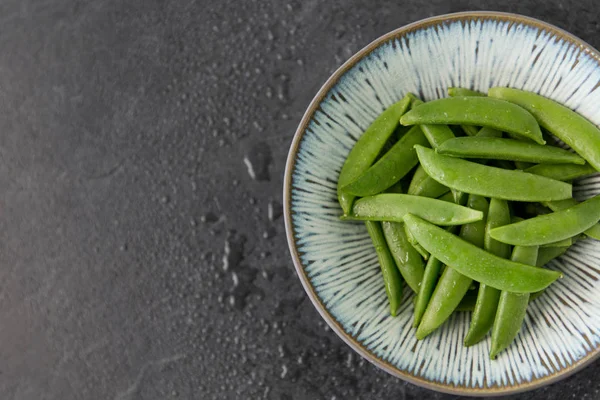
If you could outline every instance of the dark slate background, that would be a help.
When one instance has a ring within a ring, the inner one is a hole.
[[[323,322],[302,289],[289,257],[281,214],[282,178],[289,143],[306,107],[323,82],[349,56],[384,33],[421,18],[457,11],[493,9],[530,15],[560,26],[598,47],[598,5],[591,1],[523,1],[518,5],[459,0],[402,1],[112,0],[3,0],[0,5],[0,399],[369,399],[458,398],[424,390],[387,375],[354,354]],[[561,383],[511,399],[598,399],[600,364],[596,363]]]

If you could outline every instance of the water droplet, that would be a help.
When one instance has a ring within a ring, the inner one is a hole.
[[[284,345],[279,345],[278,348],[278,353],[280,358],[284,358],[286,354],[285,350],[283,346]]]
[[[124,243],[120,248],[120,250],[124,252],[128,250],[128,246],[127,243]]]
[[[252,147],[243,160],[246,165],[249,174],[251,178],[260,181],[268,181],[270,178],[269,171],[269,167],[272,160],[271,151],[267,144],[263,142],[261,142]]]
[[[167,195],[163,195],[165,196],[162,196],[160,200],[162,202],[160,203],[166,204],[170,201],[169,197]]]
[[[203,223],[212,223],[210,224],[217,222],[219,218],[218,219],[217,215],[212,212],[208,212],[206,213],[200,217],[200,221]]]
[[[288,373],[288,369],[286,365],[284,364],[282,365],[282,369],[281,376],[280,374],[281,379],[285,379]]]
[[[262,233],[264,234],[262,235],[264,239],[268,239],[272,238],[276,235],[277,231],[276,230],[274,227],[270,227]]]
[[[278,202],[274,200],[273,200],[268,203],[268,217],[269,221],[273,222],[279,218],[282,214],[283,210],[282,209],[282,205]]]
[[[231,268],[235,268],[239,266],[239,265],[243,259],[244,245],[245,245],[246,237],[242,235],[236,235],[235,232],[230,231],[227,235],[224,246],[223,265],[223,270],[227,271]]]

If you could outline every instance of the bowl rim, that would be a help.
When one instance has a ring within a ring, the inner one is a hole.
[[[316,309],[332,330],[348,345],[363,358],[395,377],[424,388],[448,394],[468,396],[502,396],[530,391],[565,379],[589,365],[600,356],[600,345],[577,362],[550,375],[514,386],[496,386],[489,388],[477,388],[459,387],[431,381],[408,373],[372,353],[345,331],[343,327],[327,309],[315,291],[303,267],[295,240],[291,208],[292,173],[295,167],[298,149],[307,127],[317,108],[330,90],[348,70],[384,43],[396,37],[445,21],[452,21],[481,18],[494,19],[515,23],[522,23],[549,31],[576,46],[584,53],[596,60],[600,69],[600,52],[586,42],[574,35],[554,25],[535,18],[513,13],[490,11],[465,11],[439,15],[419,20],[393,30],[375,39],[352,56],[331,75],[321,87],[310,103],[301,120],[292,140],[285,167],[283,191],[285,228],[288,245],[297,274],[305,291]]]

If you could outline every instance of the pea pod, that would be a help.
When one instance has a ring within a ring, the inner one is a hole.
[[[572,194],[572,186],[566,183],[519,171],[506,170],[438,154],[433,150],[420,146],[416,146],[418,158],[428,175],[445,186],[464,192],[495,198],[519,201],[538,201],[559,200],[570,198]]]
[[[345,186],[352,182],[366,171],[373,163],[398,125],[398,120],[406,111],[410,103],[410,97],[406,96],[403,99],[386,109],[367,129],[354,145],[344,163],[339,175],[337,189],[338,200],[345,215],[350,212],[355,196],[341,190]]]
[[[473,279],[462,274],[454,268],[446,268],[442,274],[427,306],[421,322],[418,327],[416,335],[417,339],[422,339],[431,333],[447,320],[460,303],[472,284]],[[460,237],[474,246],[483,247],[485,228],[485,218],[480,221],[464,225],[461,229]],[[468,206],[481,212],[485,215],[487,214],[488,204],[487,200],[481,196],[469,195],[468,202]]]
[[[411,195],[436,198],[450,191],[450,189],[429,177],[423,168],[419,166],[414,173],[413,178],[408,189],[407,193]]]
[[[477,297],[477,293],[473,290],[469,290],[465,295],[457,307],[455,311],[473,311],[476,303]],[[469,293],[472,292],[474,293]]]
[[[407,214],[403,219],[420,244],[443,263],[474,280],[498,289],[519,293],[529,293],[538,291],[545,288],[562,275],[561,273],[510,261],[496,256],[471,244],[415,215]]]
[[[430,255],[428,251],[423,248],[417,241],[412,234],[406,227],[403,223],[403,225],[405,230],[405,234],[407,238],[407,239],[413,248],[422,256],[424,260],[428,260]]]
[[[350,219],[384,221],[403,222],[404,215],[411,213],[423,218],[433,223],[440,225],[459,225],[480,220],[484,217],[481,212],[469,208],[435,199],[402,194],[385,194],[361,198],[355,202]]]
[[[486,94],[476,91],[464,88],[458,87],[450,87],[447,91],[449,96],[451,97],[466,96],[471,96],[482,97],[486,96]]]
[[[424,270],[423,260],[419,254],[408,241],[404,228],[404,224],[395,222],[381,222],[382,230],[390,252],[400,273],[410,288],[416,293],[418,293],[421,282],[423,278]]]
[[[386,193],[396,193],[401,194],[406,192],[403,185],[402,181],[399,181],[393,185],[387,189],[386,188]]]
[[[589,164],[580,165],[572,164],[539,164],[523,170],[526,172],[542,176],[561,181],[568,181],[590,175],[598,172]]]
[[[502,291],[499,301],[498,306],[493,325],[491,344],[490,358],[495,359],[498,354],[509,346],[517,335],[525,317],[527,307],[530,297],[530,293],[513,293],[506,291]],[[513,251],[511,260],[517,262],[530,265],[535,265],[538,257],[538,247],[534,246],[528,247],[516,246]]]
[[[442,264],[436,257],[430,257],[426,265],[421,286],[415,300],[414,315],[413,327],[418,328],[436,285],[441,270]]]
[[[466,135],[470,137],[476,137],[480,129],[478,127],[470,125],[460,125],[461,129],[465,132]]]
[[[499,290],[485,284],[480,284],[477,299],[468,332],[464,340],[465,346],[471,346],[482,340],[493,325],[500,294]],[[510,256],[510,247],[506,244],[496,241],[489,236],[489,231],[495,227],[505,225],[511,222],[510,210],[506,201],[492,198],[491,200],[485,226],[484,245],[484,249],[494,255],[506,259]]]
[[[454,138],[455,136],[451,129],[447,125],[439,124],[422,124],[421,127],[423,133],[431,145],[434,149],[447,140]],[[413,108],[424,104],[421,100],[415,98],[412,102]]]
[[[374,245],[382,272],[386,292],[390,305],[390,312],[392,316],[396,316],[401,303],[402,295],[402,280],[400,274],[386,243],[382,229],[379,222],[371,221],[366,221],[365,225]]]
[[[465,158],[473,158],[496,159],[537,163],[553,163],[557,164],[562,163],[585,164],[585,160],[575,154],[561,148],[541,145],[534,143],[510,139],[483,137],[462,137],[449,140],[440,145],[436,152],[441,154]]]
[[[571,198],[566,200],[547,202],[543,202],[544,205],[548,207],[553,211],[559,211],[580,204],[576,199]],[[600,240],[600,224],[595,224],[590,228],[585,231],[584,230],[584,234],[597,240]]]
[[[516,169],[523,170],[525,170],[532,167],[537,164],[531,162],[517,161],[514,162]],[[562,163],[561,165],[563,165]]]
[[[497,87],[488,90],[488,96],[509,101],[526,109],[532,114],[542,127],[546,129],[567,144],[592,165],[596,170],[600,170],[600,130],[591,122],[579,114],[564,106],[554,101],[534,93],[516,89]]]
[[[486,137],[490,137],[501,138],[502,136],[502,132],[492,128],[488,127],[482,127],[477,134],[477,137],[481,138]]]
[[[423,145],[429,145],[419,126],[414,126],[397,142],[373,165],[356,179],[347,185],[342,187],[342,191],[360,197],[368,196],[380,193],[397,182],[409,172],[418,162],[414,147],[416,144]]]
[[[585,231],[595,225],[600,219],[600,196],[596,196],[588,200],[577,205],[550,214],[542,215],[520,222],[492,229],[490,232],[491,237],[499,241],[510,244],[524,246],[536,246],[548,244],[572,237]]]
[[[525,109],[507,101],[486,97],[463,96],[447,98],[431,101],[409,111],[400,118],[400,124],[405,125],[436,124],[454,124],[486,126],[519,135],[521,137],[531,139],[540,144],[545,144],[541,131],[534,117]]]
[[[550,247],[546,248],[539,248],[537,261],[535,266],[542,267],[552,260],[561,256],[568,250],[568,247]]]
[[[440,200],[448,202],[455,202],[454,196],[452,192],[448,192],[439,197],[437,198]]]
[[[573,244],[573,240],[572,238],[568,238],[559,241],[550,243],[540,246],[540,248],[555,247],[568,247],[572,245]]]

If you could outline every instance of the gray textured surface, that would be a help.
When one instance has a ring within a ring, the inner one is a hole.
[[[289,258],[280,211],[282,176],[289,143],[307,104],[331,72],[353,53],[383,33],[424,17],[461,10],[499,8],[490,1],[403,1],[241,1],[4,0],[0,5],[0,358],[0,399],[225,399],[248,398],[289,399],[450,398],[404,383],[361,360],[326,327],[303,291]],[[526,1],[500,9],[534,16],[558,25],[598,47],[598,6],[591,2],[551,1]],[[598,398],[600,364],[596,363],[564,382],[514,398],[533,399]],[[253,180],[244,159],[253,167]]]

